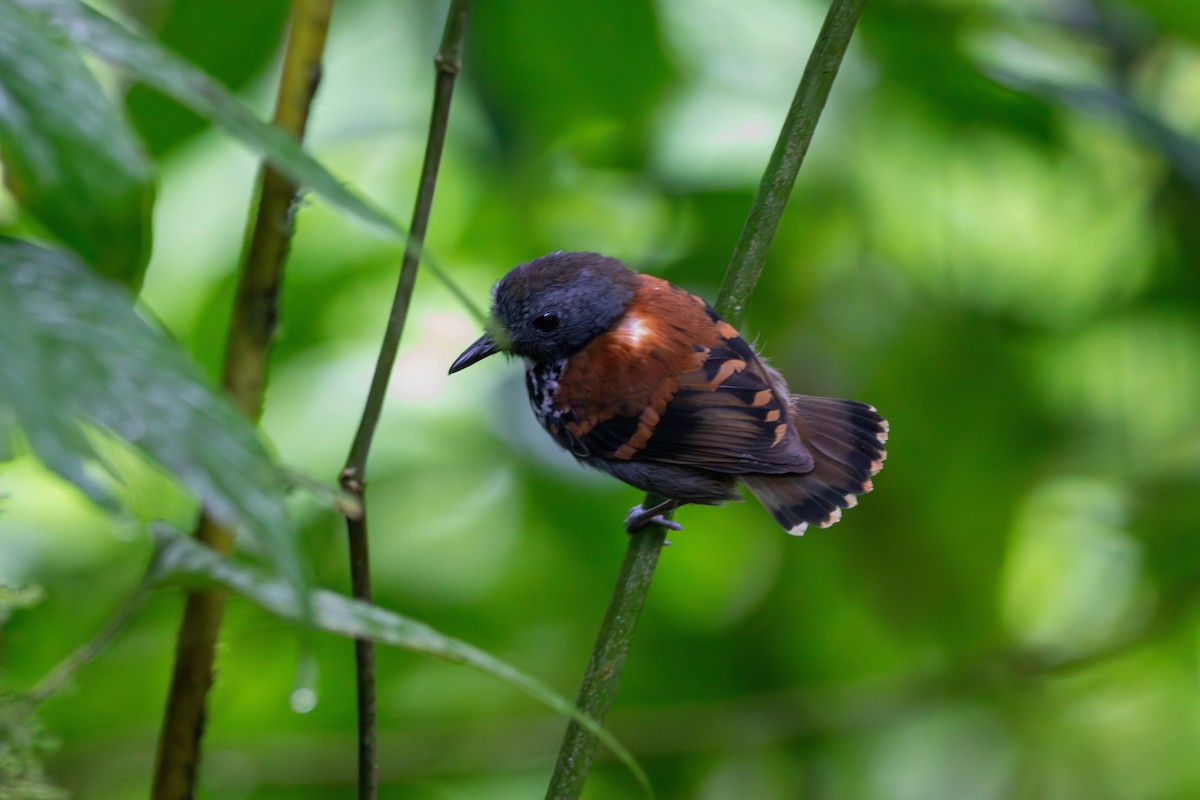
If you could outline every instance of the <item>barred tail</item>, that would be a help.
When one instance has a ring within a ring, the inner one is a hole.
[[[810,523],[823,528],[839,521],[843,509],[857,505],[857,495],[872,491],[871,477],[879,471],[886,456],[884,445],[888,436],[888,423],[870,405],[850,400],[794,395],[792,399],[792,417],[803,443],[814,456],[815,466],[811,472],[800,474],[742,476],[745,484],[789,534],[802,535]]]

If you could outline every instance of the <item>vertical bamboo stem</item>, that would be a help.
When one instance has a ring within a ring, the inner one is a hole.
[[[261,176],[260,201],[240,271],[221,381],[240,411],[255,422],[261,414],[268,353],[277,326],[279,289],[293,228],[296,186],[274,169],[264,166]],[[212,685],[215,650],[225,603],[225,591],[213,588],[188,592],[177,642],[175,663],[158,743],[152,796],[157,800],[181,800],[194,796],[208,693]],[[296,137],[302,138],[320,75],[320,68],[333,0],[294,0],[290,27],[274,115],[275,123]],[[196,539],[224,555],[232,552],[234,533],[203,512],[194,533]]]

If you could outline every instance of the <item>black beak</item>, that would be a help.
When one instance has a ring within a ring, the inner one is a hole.
[[[459,371],[495,353],[500,352],[500,348],[489,333],[485,333],[459,356],[450,367],[449,375]]]

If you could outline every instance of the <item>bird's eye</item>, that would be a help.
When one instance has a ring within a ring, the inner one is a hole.
[[[535,327],[544,332],[549,332],[555,330],[559,325],[559,318],[557,314],[552,312],[547,312],[536,318],[532,321]]]

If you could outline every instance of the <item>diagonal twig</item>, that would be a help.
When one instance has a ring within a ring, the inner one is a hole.
[[[742,313],[760,275],[768,251],[814,131],[862,9],[865,0],[833,0],[814,47],[723,280],[715,309],[735,326],[741,322]],[[610,707],[667,532],[660,526],[650,526],[632,536],[577,698],[577,707],[602,724]],[[576,798],[581,795],[598,742],[575,722],[568,724],[546,795],[549,800]],[[651,507],[663,499],[648,495],[642,507]]]

